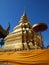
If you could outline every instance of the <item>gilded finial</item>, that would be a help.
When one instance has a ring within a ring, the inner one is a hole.
[[[26,7],[24,10],[23,16],[26,16]]]

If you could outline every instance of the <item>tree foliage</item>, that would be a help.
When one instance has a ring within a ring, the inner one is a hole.
[[[0,43],[1,47],[3,46],[5,41],[3,40],[5,39],[0,39]]]

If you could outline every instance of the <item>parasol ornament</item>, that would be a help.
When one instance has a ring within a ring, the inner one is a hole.
[[[32,27],[32,29],[36,32],[40,32],[44,31],[48,28],[47,24],[43,23],[37,23],[39,24],[34,24]]]

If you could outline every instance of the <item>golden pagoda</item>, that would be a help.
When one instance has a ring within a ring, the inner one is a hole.
[[[44,47],[43,42],[43,38],[40,31],[38,32],[36,32],[32,29],[34,28],[33,25],[31,25],[29,20],[27,16],[25,10],[23,14],[24,15],[22,15],[18,25],[15,27],[14,26],[14,31],[5,37],[5,45],[3,47],[4,49],[9,50],[23,50],[34,49],[38,48],[36,49],[40,48],[43,48]]]

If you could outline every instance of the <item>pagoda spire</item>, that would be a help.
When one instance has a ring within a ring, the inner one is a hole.
[[[26,16],[26,10],[25,8],[23,15],[24,16]]]
[[[29,20],[26,14],[26,9],[25,9],[22,16],[21,16],[20,20],[21,24],[23,22],[29,22]]]

